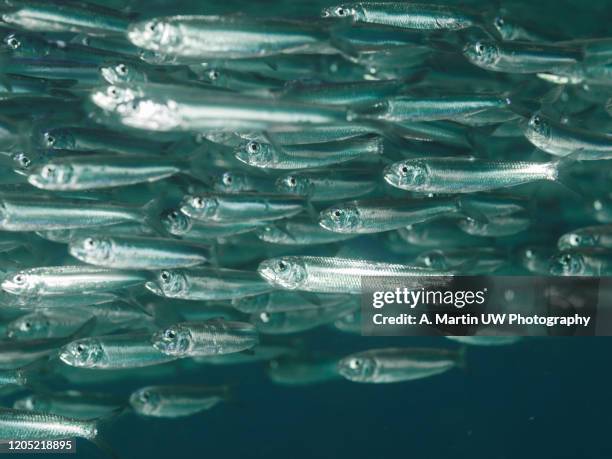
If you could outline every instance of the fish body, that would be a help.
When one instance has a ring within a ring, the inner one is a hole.
[[[272,220],[293,216],[304,210],[306,206],[305,198],[298,196],[274,194],[254,193],[210,193],[201,195],[187,196],[183,199],[180,210],[191,218],[207,222],[236,222]]]
[[[572,231],[561,236],[558,241],[558,250],[567,250],[579,248],[597,247],[609,249],[612,249],[612,225],[600,225],[581,228]]]
[[[147,386],[139,389],[131,394],[129,401],[132,408],[140,415],[161,418],[178,418],[193,415],[210,409],[228,398],[229,392],[226,387],[194,386],[168,386]]]
[[[342,169],[334,170],[321,169],[292,173],[279,177],[276,182],[277,190],[282,193],[289,194],[294,194],[302,196],[307,196],[311,202],[352,198],[367,194],[374,190],[378,184],[377,180],[372,178],[371,171],[361,170]]]
[[[145,284],[146,288],[157,295],[172,298],[191,300],[225,300],[265,293],[273,289],[254,272],[217,268],[196,268],[198,269],[164,270],[155,275],[155,281],[150,281]]]
[[[145,273],[136,271],[125,271],[77,265],[71,266],[65,265],[63,266],[40,267],[24,270],[6,277],[0,285],[3,291],[16,295],[22,295],[26,297],[53,295],[66,295],[105,292],[145,283],[147,278]]]
[[[557,181],[562,163],[556,162],[546,162],[542,163],[521,161],[504,161],[470,158],[453,158],[421,158],[404,160],[387,167],[384,172],[384,178],[386,182],[395,187],[406,190],[423,193],[470,193],[508,187],[512,187],[541,180]]]
[[[238,146],[235,151],[236,158],[243,163],[261,168],[294,170],[299,169],[322,167],[347,162],[355,159],[377,157],[382,155],[384,147],[383,138],[377,135],[367,134],[346,139],[327,142],[307,144],[285,145],[276,146],[270,143],[263,143],[255,140],[245,141]]]
[[[139,333],[122,334],[85,338],[73,341],[62,347],[59,352],[59,357],[62,362],[73,367],[104,370],[111,370],[143,367],[162,364],[174,360],[174,357],[164,354],[155,348],[151,343],[151,335]]]
[[[247,350],[258,344],[259,340],[257,329],[250,323],[227,321],[223,319],[211,319],[206,321],[196,322],[187,322],[176,324],[155,333],[152,338],[152,342],[156,349],[167,355],[178,357],[198,357],[239,352]]]
[[[260,227],[255,230],[257,237],[263,241],[275,244],[283,245],[302,246],[333,243],[343,241],[355,237],[355,234],[345,233],[338,233],[327,230],[319,225],[318,222],[308,218],[302,218],[298,217],[273,222]]]
[[[70,254],[83,262],[99,266],[120,269],[150,270],[159,269],[169,269],[194,266],[209,262],[211,258],[211,248],[173,239],[117,236],[85,236],[71,240],[68,249]]]
[[[249,18],[238,16],[170,16],[133,23],[129,28],[127,35],[129,40],[135,45],[145,49],[177,57],[179,61],[188,61],[200,62],[207,59],[231,59],[268,56],[283,53],[301,53],[322,48],[320,44],[328,39],[326,32],[315,25],[295,21]]]
[[[258,273],[268,282],[283,289],[324,293],[334,293],[357,294],[361,292],[361,278],[365,276],[382,277],[389,276],[406,278],[406,282],[419,287],[426,284],[437,285],[443,284],[448,280],[449,272],[438,271],[422,267],[334,257],[290,256],[265,260],[258,266]]]
[[[386,349],[378,349],[361,352],[345,357],[338,362],[338,370],[342,376],[351,381],[363,383],[391,383],[415,380],[425,378],[444,373],[453,368],[463,366],[463,353],[447,349],[388,348]]]

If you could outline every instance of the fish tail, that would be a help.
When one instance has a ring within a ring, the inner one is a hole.
[[[167,235],[166,231],[162,224],[160,216],[163,211],[161,200],[158,198],[154,198],[145,204],[141,209],[145,226],[150,228],[159,235]]]
[[[120,459],[120,457],[114,449],[106,439],[106,428],[121,415],[127,411],[127,405],[116,409],[106,415],[89,421],[92,425],[92,435],[87,438],[90,441],[99,449],[105,453],[110,457],[114,459]]]
[[[465,370],[467,369],[467,346],[462,346],[458,349],[457,354],[457,359],[456,363],[458,368]]]
[[[566,156],[562,157],[550,163],[550,175],[549,180],[557,182],[573,194],[579,197],[585,197],[583,190],[577,181],[572,175],[572,170],[578,160],[577,157],[581,152],[576,152]]]

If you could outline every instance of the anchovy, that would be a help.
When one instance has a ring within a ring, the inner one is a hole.
[[[258,272],[262,278],[271,284],[285,289],[323,293],[336,293],[357,294],[361,292],[361,280],[362,276],[384,277],[389,276],[406,278],[406,282],[417,288],[428,285],[444,285],[453,273],[414,266],[332,257],[291,256],[270,259],[262,261],[258,268]]]

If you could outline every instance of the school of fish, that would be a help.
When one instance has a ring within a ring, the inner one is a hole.
[[[320,3],[296,6],[297,16],[267,9],[267,15],[232,12],[199,15],[137,1],[4,0],[0,2],[0,335],[0,441],[84,438],[112,455],[121,455],[120,445],[108,444],[102,427],[122,416],[174,418],[196,415],[237,398],[231,385],[177,384],[176,374],[222,371],[221,365],[253,365],[251,371],[265,369],[271,384],[298,386],[342,380],[359,383],[396,383],[431,377],[466,365],[466,347],[511,345],[521,338],[489,335],[440,338],[438,347],[414,347],[407,338],[394,347],[377,347],[371,338],[353,352],[310,352],[307,338],[313,329],[359,335],[361,276],[402,276],[422,287],[456,274],[612,276],[612,96],[612,38],[578,38],[562,31],[533,28],[500,6],[483,12],[460,6],[406,2]],[[120,380],[138,377],[139,389],[121,394]],[[116,389],[91,391],[92,380]]]

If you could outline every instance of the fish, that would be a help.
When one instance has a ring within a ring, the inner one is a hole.
[[[584,53],[581,47],[576,46],[513,41],[498,42],[489,40],[477,40],[479,41],[468,42],[463,49],[463,54],[472,64],[489,71],[523,74],[533,74],[546,72],[552,69],[565,67],[577,64],[584,59]]]
[[[563,158],[555,161],[547,162],[508,161],[482,159],[471,157],[448,157],[446,158],[419,158],[403,160],[386,167],[383,173],[385,181],[392,186],[405,190],[422,193],[470,193],[517,186],[543,180],[557,182],[563,180],[563,175],[575,162],[573,158]]]
[[[245,192],[243,193],[209,193],[184,197],[181,203],[180,210],[189,217],[206,222],[219,222],[217,223],[274,220],[293,216],[305,210],[307,205],[306,199],[300,196],[275,194]]]
[[[546,246],[539,246],[532,245],[519,249],[517,258],[521,266],[531,273],[546,275],[550,274],[550,259],[554,254],[554,250]]]
[[[223,366],[228,365],[241,365],[265,362],[285,356],[291,355],[296,353],[296,349],[290,346],[267,344],[259,344],[246,353],[242,352],[238,353],[215,355],[216,356],[197,357],[193,359],[201,364],[219,365]]]
[[[43,231],[64,229],[87,228],[97,227],[127,222],[147,223],[157,227],[158,211],[158,201],[152,200],[142,208],[128,206],[110,202],[97,202],[93,200],[55,197],[35,197],[0,194],[0,229],[7,231]]]
[[[458,228],[454,220],[436,220],[431,222],[413,224],[397,230],[398,236],[407,244],[413,246],[430,248],[449,247],[465,247],[478,246],[484,242],[480,237],[475,237],[467,234]]]
[[[136,285],[143,284],[147,281],[146,273],[135,271],[125,271],[78,265],[65,265],[61,266],[38,267],[20,271],[6,276],[0,285],[3,291],[15,295],[20,295],[26,297],[64,295],[105,292]]]
[[[341,359],[338,363],[338,371],[345,378],[353,382],[366,383],[392,383],[410,381],[425,378],[444,373],[454,368],[463,368],[465,364],[465,356],[463,350],[416,348],[385,348],[383,349],[376,349],[355,353]]]
[[[283,290],[279,290],[259,295],[241,298],[233,299],[231,303],[233,307],[241,312],[249,314],[282,312],[299,310],[325,308],[330,308],[337,305],[341,305],[354,300],[354,296],[338,294],[318,295],[314,298],[307,298],[302,293]]]
[[[275,183],[269,176],[262,176],[239,170],[223,170],[209,178],[211,181],[211,186],[214,191],[225,193],[231,193],[248,191],[255,192],[272,193],[276,190]]]
[[[306,171],[293,173],[279,177],[276,182],[276,188],[279,193],[306,196],[312,202],[352,198],[366,195],[375,189],[379,183],[372,175],[370,170],[360,169],[337,169],[333,170],[321,169],[310,169]]]
[[[219,223],[197,220],[190,217],[179,210],[173,209],[169,209],[162,214],[161,219],[162,225],[167,232],[173,235],[189,241],[214,240],[220,237],[227,237],[254,231],[257,227],[265,225],[266,221],[250,221],[242,222],[238,221],[225,223]]]
[[[258,266],[257,271],[261,277],[274,286],[282,289],[321,293],[359,294],[362,290],[361,280],[362,276],[383,277],[400,277],[414,288],[418,288],[428,285],[443,285],[452,277],[452,273],[414,266],[335,257],[293,256],[288,256],[264,260]]]
[[[349,120],[361,121],[371,119],[392,122],[417,122],[447,120],[460,120],[467,116],[477,114],[491,110],[508,108],[513,104],[510,98],[497,95],[467,95],[413,96],[403,95],[389,98],[369,104],[358,105],[349,109],[347,116]]]
[[[321,15],[325,18],[335,18],[348,19],[356,23],[375,24],[400,28],[427,31],[457,31],[473,27],[481,28],[495,37],[499,35],[496,30],[489,26],[484,20],[481,14],[465,9],[447,5],[393,2],[353,2],[323,8]]]
[[[332,322],[341,316],[358,307],[354,302],[349,300],[332,306],[322,306],[315,308],[270,312],[265,311],[253,314],[251,316],[250,322],[254,324],[260,333],[278,335],[303,332]]]
[[[149,156],[145,158],[139,155],[98,155],[94,154],[85,156],[67,156],[59,158],[53,158],[38,166],[32,168],[27,178],[29,183],[38,188],[48,190],[84,190],[108,188],[133,185],[141,183],[149,183],[168,178],[178,174],[196,174],[202,159],[196,156],[190,159]]]
[[[70,241],[68,251],[75,258],[86,263],[108,268],[141,270],[170,269],[195,266],[209,262],[214,257],[210,247],[172,239],[120,236],[81,236]]]
[[[525,125],[524,130],[525,138],[536,147],[550,154],[557,156],[571,156],[576,160],[603,160],[612,158],[612,136],[575,127],[559,124],[539,112],[535,112]]]
[[[415,260],[418,265],[438,270],[453,270],[470,264],[469,270],[462,272],[468,275],[488,274],[494,272],[508,264],[508,257],[505,251],[486,246],[484,247],[479,247],[452,249],[439,249],[422,252]]]
[[[132,134],[126,134],[113,130],[101,128],[92,128],[77,126],[67,126],[42,129],[38,137],[40,145],[44,148],[62,150],[87,151],[102,151],[126,154],[139,154],[143,155],[162,154],[168,150],[174,143],[170,141],[161,141]]]
[[[163,132],[198,132],[217,129],[230,131],[238,129],[259,130],[278,130],[325,124],[341,124],[347,121],[346,108],[338,106],[307,104],[303,103],[228,93],[214,88],[207,90],[165,84],[161,85],[148,84],[141,87],[127,87],[109,86],[93,91],[90,96],[90,101],[102,109],[116,114],[120,124],[132,128]]]
[[[244,16],[220,16],[185,15],[161,17],[131,23],[127,32],[127,36],[131,43],[139,47],[176,58],[176,62],[200,62],[209,59],[231,59],[269,56],[282,53],[305,53],[325,50],[325,43],[328,39],[328,33],[314,23],[277,19],[251,18]]]
[[[60,348],[59,353],[59,359],[65,364],[73,367],[100,370],[110,370],[134,368],[139,368],[166,363],[176,359],[172,356],[162,353],[151,344],[151,333],[125,333],[113,335],[90,337],[72,341]]]
[[[567,250],[593,247],[598,248],[612,249],[612,225],[599,225],[597,226],[590,226],[576,229],[562,235],[558,240],[557,246],[560,251]]]
[[[267,375],[271,381],[278,385],[291,386],[305,386],[329,382],[341,379],[341,377],[337,370],[337,358],[325,356],[315,356],[311,357],[292,357],[275,359],[271,361],[267,369]]]
[[[175,324],[155,333],[151,339],[153,346],[164,354],[178,358],[191,357],[198,357],[232,353],[245,351],[257,345],[260,340],[255,326],[249,323],[229,321],[219,318],[198,322],[187,322]]]
[[[146,386],[135,391],[130,395],[129,402],[135,413],[143,416],[161,418],[179,418],[189,416],[208,410],[230,398],[230,392],[228,386],[197,386],[175,385],[166,385],[162,386]]]
[[[446,336],[446,338],[459,343],[467,345],[480,346],[500,346],[511,345],[521,341],[523,337],[519,336],[512,336],[494,335],[490,336],[484,335],[479,335],[477,336]]]
[[[383,154],[384,146],[383,137],[367,134],[362,136],[357,136],[341,140],[317,143],[289,145],[277,145],[259,142],[255,140],[245,141],[235,148],[235,157],[240,161],[251,166],[270,169],[288,169],[292,170],[310,168],[315,168],[338,164],[357,159],[377,157]]]
[[[4,8],[0,17],[4,23],[31,31],[50,32],[64,32],[102,34],[124,34],[127,30],[131,17],[116,10],[89,3],[74,2],[58,4],[37,0],[20,0],[8,2],[8,8]]]
[[[193,268],[191,269],[163,270],[155,274],[155,280],[146,282],[145,287],[156,295],[171,298],[190,300],[227,300],[264,293],[274,289],[254,272],[221,268]]]
[[[363,234],[384,232],[442,217],[455,216],[465,216],[470,213],[469,209],[462,200],[456,198],[438,197],[440,198],[376,199],[349,201],[337,204],[320,212],[319,219],[319,224],[327,230],[340,233]],[[476,220],[481,220],[478,214]]]
[[[577,248],[579,249],[564,250],[554,255],[550,260],[549,268],[552,275],[559,276],[609,276],[612,272],[612,252],[608,250],[599,248]]]
[[[255,233],[260,240],[274,244],[296,246],[304,246],[334,243],[350,239],[357,236],[355,234],[345,233],[338,233],[327,230],[319,225],[318,221],[312,219],[307,217],[292,217],[294,218],[280,220],[268,223],[255,229]]]
[[[457,223],[458,228],[468,235],[482,237],[500,237],[511,236],[526,231],[533,223],[533,219],[528,212],[518,212],[507,214],[487,217],[487,221],[477,220],[469,217],[458,220]]]
[[[112,396],[105,393],[88,392],[84,392],[76,390],[66,390],[68,391],[44,393],[46,392],[34,393],[18,399],[13,402],[13,409],[43,413],[48,413],[78,419],[90,420],[94,418],[104,417],[110,415],[123,407],[126,402],[120,398]]]
[[[67,244],[72,240],[89,235],[100,234],[115,236],[152,236],[156,233],[150,228],[145,225],[133,222],[129,222],[106,226],[102,226],[98,228],[87,228],[65,229],[41,231],[36,232],[37,236],[52,242]]]

